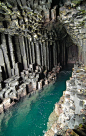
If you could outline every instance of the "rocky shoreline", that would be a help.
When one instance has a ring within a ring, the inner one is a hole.
[[[79,136],[72,130],[78,128],[78,127],[81,123],[83,125],[86,121],[86,80],[85,82],[86,74],[86,66],[81,65],[80,67],[77,63],[73,68],[72,77],[70,77],[70,80],[66,81],[66,91],[63,92],[63,96],[61,97],[59,102],[55,104],[55,108],[52,114],[50,115],[48,124],[51,128],[46,132],[44,136],[55,136],[60,135],[65,136],[69,136],[70,134],[69,130],[71,131],[71,135],[74,135],[72,134]],[[52,119],[52,115],[53,113],[53,117]]]
[[[15,75],[10,78],[5,80],[4,82],[5,84],[5,88],[3,88],[0,92],[0,113],[1,113],[13,105],[18,101],[19,101],[21,97],[23,97],[27,95],[29,96],[33,93],[34,93],[39,90],[40,90],[45,86],[51,83],[56,80],[56,75],[59,71],[60,70],[60,66],[55,66],[52,70],[51,72],[45,71],[40,66],[36,66],[36,69],[34,69],[33,64],[30,64],[28,69],[22,71],[20,76]],[[44,77],[43,79],[41,78]]]

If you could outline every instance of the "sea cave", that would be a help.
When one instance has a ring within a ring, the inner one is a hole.
[[[41,135],[50,136],[60,136],[58,135],[66,136],[71,134],[83,136],[86,134],[85,128],[86,128],[85,120],[86,122],[86,102],[85,98],[86,90],[86,84],[85,80],[86,72],[86,8],[86,4],[85,0],[11,0],[0,0],[0,126],[1,136],[43,136]],[[37,126],[41,121],[44,127],[43,130],[41,124],[38,128]],[[35,128],[33,128],[34,124],[34,117],[36,119],[35,122],[39,123],[35,124]],[[27,130],[21,131],[21,128],[24,129],[24,123]],[[14,126],[11,132],[11,124]],[[80,124],[82,129],[79,131]],[[45,115],[43,111],[48,112]],[[33,130],[37,127],[37,131]],[[29,121],[26,120],[30,120],[30,127],[29,125]],[[15,124],[17,128],[15,130]],[[49,108],[47,111],[47,106]],[[37,109],[40,111],[38,113]],[[44,118],[42,118],[44,114]]]

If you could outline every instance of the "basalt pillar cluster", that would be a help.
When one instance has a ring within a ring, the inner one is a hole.
[[[38,89],[39,90],[44,86],[42,85],[46,85],[56,77],[56,72],[59,72],[60,68],[60,65],[64,65],[67,63],[68,59],[68,53],[70,54],[68,49],[70,45],[66,42],[71,39],[70,38],[67,33],[63,25],[58,21],[58,23],[54,22],[56,19],[56,8],[55,6],[52,10],[51,7],[52,0],[45,0],[41,1],[33,0],[12,0],[14,1],[8,0],[3,0],[5,1],[0,1],[0,98],[1,102],[0,107],[0,112],[9,107],[9,104],[12,104],[21,97],[33,91]]]

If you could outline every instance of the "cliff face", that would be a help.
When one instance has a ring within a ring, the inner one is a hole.
[[[80,135],[84,136],[86,135],[85,132],[84,127],[86,120],[86,85],[85,87],[86,83],[85,77],[86,75],[86,67],[83,66],[79,67],[78,65],[74,65],[74,66],[72,74],[72,78],[71,76],[70,80],[66,81],[66,91],[63,92],[63,96],[61,97],[59,102],[55,104],[55,108],[53,112],[50,116],[49,119],[48,126],[51,126],[51,129],[46,132],[45,135],[46,136],[53,136],[57,135],[68,136],[72,135],[73,136]]]
[[[86,2],[81,0],[75,1],[74,0],[71,2],[66,2],[64,6],[62,7],[60,7],[60,14],[58,18],[58,19],[63,25],[69,35],[70,35],[71,39],[76,46],[77,44],[76,49],[78,46],[78,56],[79,62],[83,62],[84,64],[85,65],[74,65],[74,70],[73,68],[72,76],[69,81],[66,81],[66,91],[63,92],[63,96],[61,97],[59,102],[55,104],[55,108],[52,114],[50,115],[48,124],[49,130],[45,134],[45,136],[55,136],[59,135],[68,136],[72,135],[76,136],[81,135],[83,136],[86,135],[85,131],[84,133],[84,128],[86,120],[86,98],[85,99],[86,93],[86,88],[85,84],[86,84],[85,78],[86,66],[83,66],[86,65],[86,55],[85,57],[86,51],[86,19]],[[68,59],[72,58],[73,60],[73,56],[71,57],[72,54],[71,53],[73,48],[73,54],[75,49],[74,47],[74,50],[72,45],[70,48],[69,46],[69,52],[71,52],[67,55],[69,55]],[[53,114],[53,118],[52,116]],[[51,126],[51,130],[50,128]],[[81,126],[83,127],[80,127]]]

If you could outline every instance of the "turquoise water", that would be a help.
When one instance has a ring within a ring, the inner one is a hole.
[[[66,80],[68,80],[71,75],[71,67],[73,67],[71,64],[70,66],[61,71],[58,75],[56,82],[52,85],[50,85],[42,90],[42,91],[37,93],[29,98],[28,96],[27,96],[19,101],[21,102],[19,102],[4,113],[0,115],[0,136],[43,136],[45,131],[47,130],[47,124],[49,116],[53,110],[54,108],[55,103],[58,102],[63,93],[63,92],[66,88]]]

